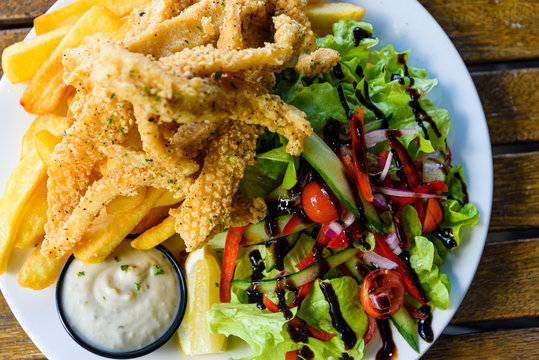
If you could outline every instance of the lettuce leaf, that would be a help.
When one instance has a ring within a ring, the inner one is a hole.
[[[438,265],[434,262],[436,255],[436,249],[434,245],[428,238],[421,236],[415,236],[413,245],[410,249],[410,266],[416,271],[421,286],[433,304],[442,309],[447,309],[449,304],[449,294],[451,287],[450,281],[447,275],[440,272]]]
[[[475,226],[479,221],[479,212],[473,203],[469,203],[462,205],[456,200],[446,199],[448,200],[442,200],[442,204],[444,209],[444,217],[440,227],[446,230],[451,230],[452,233],[457,245],[460,245],[460,231],[462,226]]]
[[[254,359],[265,360],[284,359],[287,351],[300,349],[305,344],[293,342],[287,330],[288,322],[281,313],[272,313],[267,310],[259,310],[255,304],[223,303],[217,303],[212,306],[207,315],[210,332],[238,336],[247,342],[253,350],[253,354],[240,360]],[[363,357],[363,335],[366,330],[368,323],[367,317],[359,301],[349,301],[350,297],[359,299],[360,288],[356,281],[348,276],[324,281],[332,285],[338,299],[343,317],[349,319],[348,324],[356,333],[357,341],[353,349],[346,350],[339,335],[325,342],[310,337],[307,345],[315,354],[315,359],[340,358],[343,352],[347,352],[352,358],[359,359]],[[330,333],[337,333],[333,327],[329,313],[329,306],[320,288],[320,281],[316,281],[299,311],[296,308],[292,309],[293,313],[297,311],[299,317],[311,325]]]

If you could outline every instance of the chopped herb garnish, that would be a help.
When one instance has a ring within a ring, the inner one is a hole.
[[[85,272],[83,271],[79,272],[78,272],[77,276],[81,277],[79,276],[85,276]]]
[[[110,117],[106,119],[106,123],[109,124],[111,124],[113,120],[112,117]]]
[[[216,72],[214,77],[218,80],[219,78],[220,80],[222,76],[222,72]]]
[[[203,32],[203,28],[199,25],[198,24],[197,29],[202,32]]]
[[[161,101],[161,97],[158,95],[155,96],[155,101],[159,101],[157,102]]]
[[[225,155],[225,159],[226,157],[227,159],[231,157],[232,155],[233,154],[229,153]]]
[[[120,260],[118,256],[115,256],[114,259],[116,262],[119,262]]]
[[[115,97],[115,93],[113,93],[110,95],[110,99],[113,99]]]
[[[188,44],[189,44],[189,41],[186,39],[183,40]]]
[[[173,179],[169,179],[168,182],[170,184],[174,183],[174,180]]]
[[[154,271],[154,275],[160,275],[165,273],[165,271],[157,264],[153,264]]]
[[[140,288],[140,283],[135,283],[135,287],[136,291],[140,291],[140,290],[141,286]]]
[[[121,265],[120,267],[122,271],[123,271],[127,272],[129,268],[129,265]]]
[[[213,222],[211,218],[208,218],[209,223],[212,224],[213,224]]]

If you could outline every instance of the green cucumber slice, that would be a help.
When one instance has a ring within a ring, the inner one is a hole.
[[[250,224],[245,230],[241,244],[241,246],[248,246],[260,244],[282,237],[284,235],[279,235],[272,237],[268,235],[265,229],[265,220],[255,224]],[[223,249],[225,245],[228,230],[227,230],[217,234],[209,241],[209,245],[216,249]],[[285,226],[293,215],[282,215],[277,217],[278,227],[281,234]],[[301,223],[292,231],[295,233],[312,226],[312,223]]]
[[[251,280],[232,280],[232,287],[242,290],[246,290],[251,289],[257,292],[266,294],[274,292],[278,286],[284,289],[295,289],[300,286],[315,280],[318,277],[341,264],[358,253],[360,250],[356,248],[348,248],[323,259],[304,269],[293,274],[274,279],[270,279],[252,282]]]
[[[416,326],[415,320],[411,317],[406,309],[403,306],[398,312],[391,317],[391,319],[398,331],[412,348],[414,350],[418,353],[420,353],[418,342]]]
[[[286,240],[288,243],[285,250],[280,250],[275,247],[279,246],[277,244],[278,241],[284,240],[284,238],[276,239],[274,243],[273,241],[268,248],[267,246],[265,262],[266,271],[269,272],[273,270],[277,265],[275,260],[277,251],[279,255],[283,257],[287,255],[295,246],[302,232],[296,232],[287,236]]]
[[[306,138],[302,155],[315,169],[322,177],[335,194],[345,206],[350,211],[357,217],[360,217],[360,212],[354,200],[354,196],[347,177],[347,173],[346,169],[340,160],[330,147],[315,133]]]

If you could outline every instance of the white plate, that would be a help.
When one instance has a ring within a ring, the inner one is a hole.
[[[492,201],[492,157],[488,130],[480,101],[468,71],[454,46],[438,24],[420,4],[413,0],[372,0],[361,4],[366,7],[365,21],[374,24],[375,35],[379,37],[382,45],[392,43],[398,51],[412,49],[409,61],[410,66],[425,68],[431,77],[437,77],[440,83],[428,96],[434,103],[450,111],[452,128],[448,141],[453,152],[454,164],[463,164],[466,178],[468,182],[470,199],[479,209],[481,216],[480,224],[470,230],[466,230],[460,246],[442,267],[442,271],[449,275],[452,286],[449,309],[444,311],[434,310],[433,328],[435,339],[439,336],[458,308],[472,280],[481,256],[488,228]],[[49,359],[92,359],[101,358],[82,349],[66,334],[57,317],[54,299],[54,286],[38,292],[22,288],[16,283],[16,275],[25,258],[25,252],[17,250],[6,274],[0,277],[0,288],[14,314],[30,338]],[[19,99],[25,85],[11,85],[4,76],[0,83],[0,163],[2,167],[0,173],[0,189],[4,188],[10,173],[17,164],[20,152],[20,139],[33,118],[19,106]],[[177,359],[183,358],[175,337],[161,349],[146,357],[156,360]],[[414,359],[418,357],[394,329],[394,333],[400,359]],[[240,341],[232,341],[236,350],[222,355],[202,357],[196,359],[227,359],[242,352]],[[378,337],[367,346],[365,358],[374,359],[380,343]],[[420,340],[421,355],[431,346]],[[67,4],[71,0],[59,0],[52,9]]]

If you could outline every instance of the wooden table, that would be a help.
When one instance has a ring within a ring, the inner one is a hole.
[[[539,44],[539,0],[420,0],[449,35],[469,68],[482,101],[488,123],[494,156],[494,199],[489,235],[479,268],[468,293],[446,332],[425,355],[423,359],[539,359]],[[32,25],[32,19],[41,14],[53,4],[54,0],[5,0],[0,3],[0,49],[23,38]],[[25,334],[0,295],[0,359],[45,359]]]

